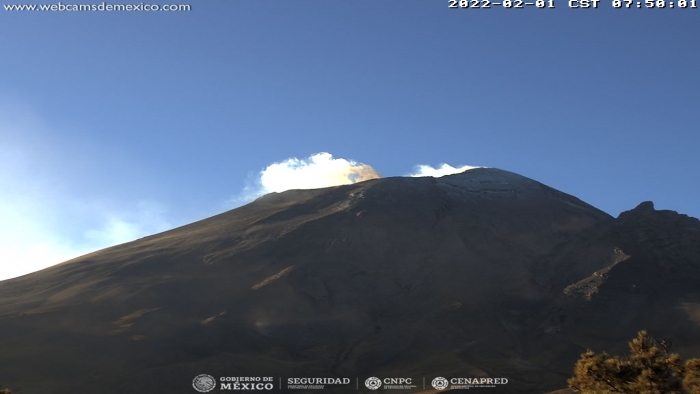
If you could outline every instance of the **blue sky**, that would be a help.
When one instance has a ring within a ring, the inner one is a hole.
[[[197,220],[233,207],[258,185],[261,170],[292,157],[302,159],[319,152],[373,166],[382,176],[408,175],[420,164],[476,165],[501,168],[525,175],[580,198],[615,216],[645,200],[653,200],[657,207],[700,217],[700,167],[698,118],[700,99],[700,9],[612,9],[609,2],[601,2],[599,9],[569,10],[566,1],[556,0],[556,9],[447,9],[448,1],[418,0],[191,0],[192,12],[0,12],[0,279],[16,276],[86,252]]]

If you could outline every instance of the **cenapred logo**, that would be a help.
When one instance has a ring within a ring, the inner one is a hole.
[[[437,377],[432,380],[431,384],[434,388],[438,390],[442,390],[446,389],[449,385],[449,383],[447,379],[443,377]]]
[[[212,391],[216,386],[216,381],[214,377],[210,375],[206,374],[200,374],[194,378],[192,384],[194,389],[199,392],[204,393]]]
[[[379,378],[375,377],[369,377],[365,382],[365,386],[371,390],[376,390],[380,388],[382,384],[381,380]]]
[[[453,378],[448,379],[443,377],[436,377],[431,381],[431,385],[438,390],[443,390],[448,389],[455,390],[475,388],[494,388],[499,386],[508,384],[508,378],[487,378],[483,377]]]

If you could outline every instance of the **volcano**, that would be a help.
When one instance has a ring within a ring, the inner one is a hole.
[[[674,350],[689,358],[700,356],[700,220],[670,211],[657,211],[649,201],[615,218],[572,196],[525,177],[499,169],[479,168],[440,178],[383,178],[339,187],[268,194],[247,205],[192,224],[86,255],[32,274],[0,282],[0,384],[20,394],[105,393],[196,393],[191,382],[201,373],[219,377],[274,377],[275,390],[295,391],[282,386],[286,377],[350,377],[353,387],[330,389],[340,392],[369,392],[363,382],[370,377],[412,377],[418,393],[435,377],[506,378],[508,383],[482,390],[491,393],[543,393],[565,387],[575,361],[585,349],[621,351],[638,330],[647,329],[653,336],[673,339]]]

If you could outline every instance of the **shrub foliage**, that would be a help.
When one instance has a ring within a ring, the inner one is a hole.
[[[630,356],[612,356],[605,352],[598,354],[590,350],[583,354],[574,367],[574,377],[568,380],[570,389],[576,393],[587,394],[700,394],[700,359],[691,359],[684,363],[678,354],[670,352],[670,344],[665,341],[658,341],[653,338],[645,331],[640,331],[636,338],[629,342]]]

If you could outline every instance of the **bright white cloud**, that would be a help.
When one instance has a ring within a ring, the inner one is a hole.
[[[302,159],[292,158],[269,165],[259,173],[259,177],[255,180],[254,185],[246,187],[241,196],[237,199],[241,202],[248,201],[268,193],[297,189],[311,189],[351,184],[381,177],[372,166],[341,158],[334,158],[332,154],[325,152],[321,152]]]
[[[9,111],[5,108],[0,108],[0,280],[12,278],[39,270],[90,252],[161,231],[170,227],[166,219],[164,207],[156,202],[144,201],[128,204],[116,204],[105,201],[99,201],[88,195],[80,185],[68,184],[63,176],[59,152],[48,151],[37,143],[42,135],[50,131],[30,115],[24,120],[17,116],[17,111]]]
[[[50,130],[30,116],[25,119],[15,116],[9,120],[17,111],[6,113],[0,104],[0,280],[27,274],[96,250],[126,242],[171,228],[165,207],[152,200],[128,203],[99,200],[94,196],[74,192],[87,190],[78,181],[65,179],[66,170],[60,151],[50,144],[39,146],[35,141],[41,141],[42,134],[51,134]],[[382,177],[372,166],[343,158],[335,158],[331,153],[321,152],[302,159],[292,158],[271,164],[258,173],[256,177],[230,205],[239,205],[271,192],[281,192],[293,189],[311,189],[350,184]],[[412,176],[443,176],[478,167],[464,166],[457,168],[443,164],[436,168],[426,165],[417,166]]]
[[[20,180],[14,179],[0,166],[0,242],[0,281],[33,272],[99,249],[134,240],[140,237],[166,230],[170,227],[165,217],[165,209],[157,203],[144,201],[122,209],[106,208],[92,201],[75,202],[76,197],[49,193],[50,188],[45,180],[24,178]]]
[[[228,201],[226,207],[238,206],[251,201],[265,194],[273,192],[281,192],[294,189],[311,189],[350,184],[381,177],[375,169],[369,165],[342,158],[334,158],[331,153],[321,152],[302,159],[290,158],[270,165],[258,173],[256,178],[251,181],[238,196]],[[429,165],[419,165],[415,167],[413,172],[405,176],[412,177],[422,177],[426,176],[439,177],[459,173],[476,168],[482,168],[475,166],[466,166],[454,167],[444,163],[437,167],[433,167]]]
[[[429,165],[417,165],[414,170],[414,172],[406,176],[413,177],[424,177],[428,176],[435,177],[440,177],[454,174],[477,168],[482,168],[477,166],[468,166],[452,167],[451,165],[443,163],[440,166],[436,168]]]
[[[0,184],[4,193],[0,197],[0,250],[0,280],[18,276],[67,260],[80,254],[72,245],[56,236],[50,224],[50,216],[42,222],[41,215],[48,214],[41,205],[34,205],[35,201],[28,200],[23,203],[19,203],[8,194],[4,184]]]
[[[152,213],[140,212],[138,207],[134,211],[121,214],[84,210],[76,215],[88,218],[96,225],[90,227],[81,234],[71,234],[60,227],[62,222],[68,226],[68,216],[57,212],[53,214],[63,218],[58,220],[52,219],[51,213],[32,203],[27,204],[23,207],[4,201],[0,196],[0,216],[3,220],[0,224],[0,280],[11,278],[33,272],[103,248],[134,240],[143,236],[166,230],[171,226],[162,217],[154,218]],[[62,209],[61,204],[51,204],[56,209]]]
[[[126,210],[116,212],[109,210],[101,209],[99,212],[93,209],[93,215],[100,218],[99,225],[95,228],[90,228],[83,233],[83,238],[88,242],[97,245],[102,245],[109,246],[128,242],[144,236],[164,231],[172,227],[166,218],[167,213],[165,207],[157,202],[145,200],[140,202]]]

